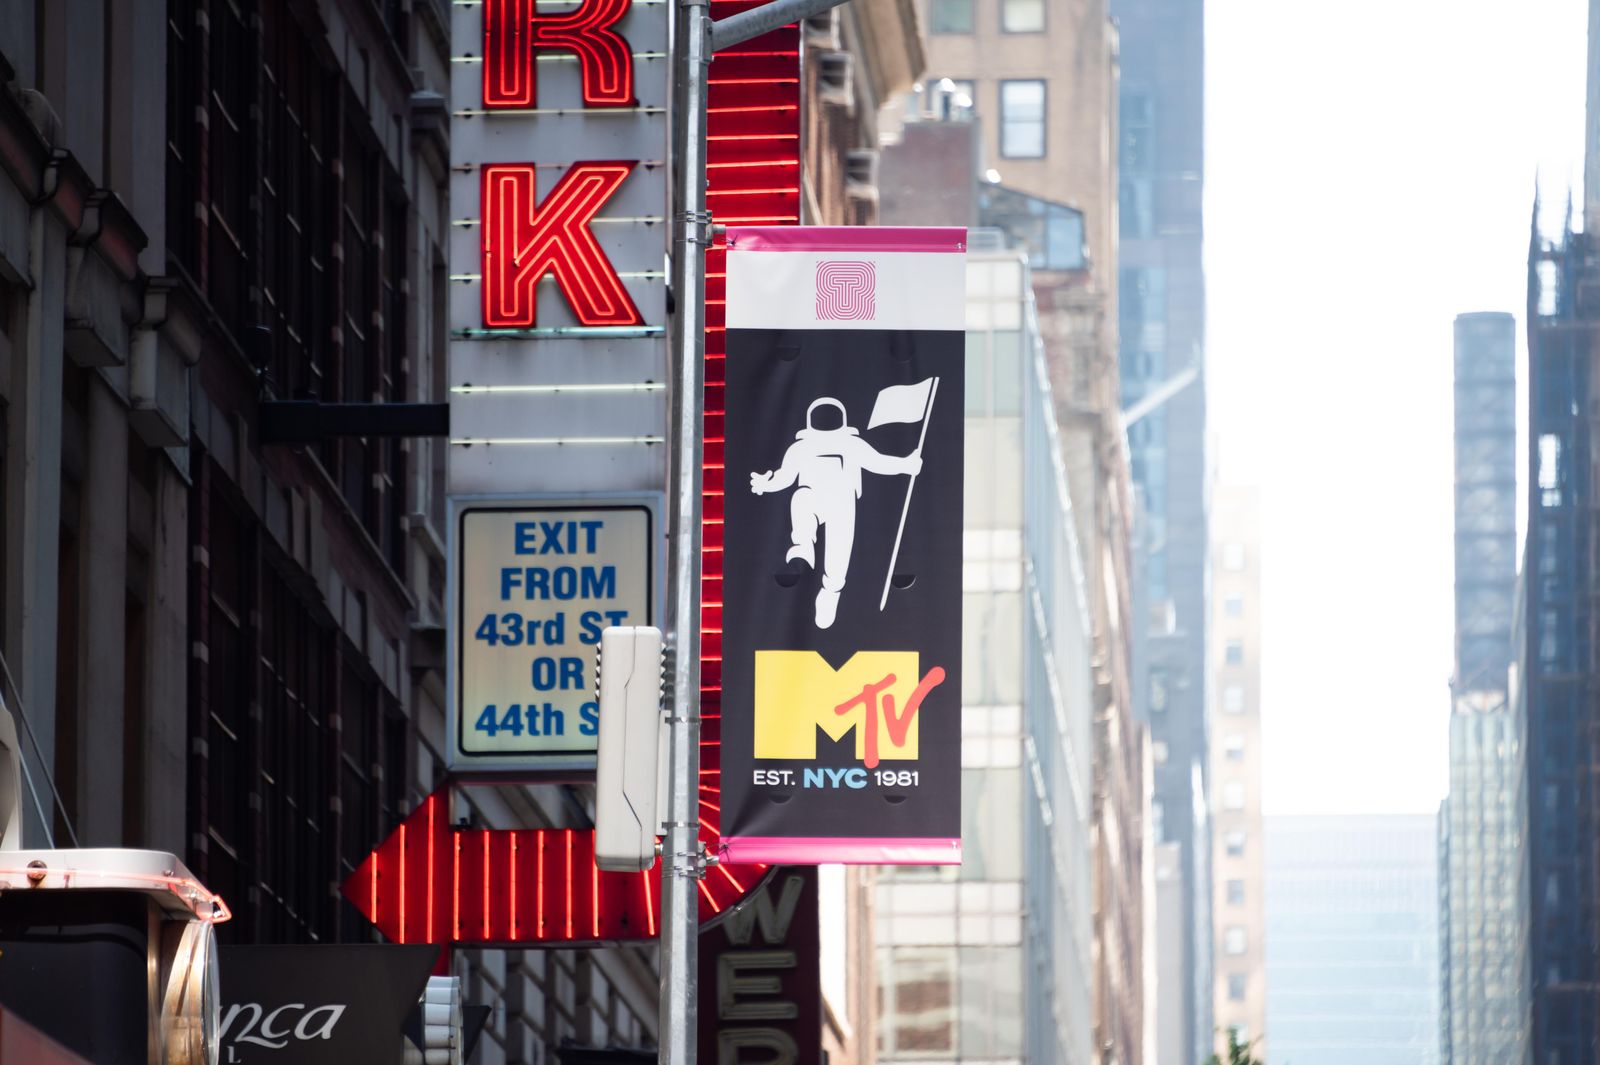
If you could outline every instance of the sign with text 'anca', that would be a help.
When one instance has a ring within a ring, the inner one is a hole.
[[[960,784],[965,315],[965,231],[959,228],[728,228],[721,756],[723,852],[726,860],[783,863],[951,864],[960,860]]]
[[[667,53],[669,6],[665,0],[579,0],[575,5],[543,6],[532,0],[485,0],[452,5],[449,358],[451,435],[447,479],[451,495],[662,490],[665,480],[666,373]]]
[[[599,738],[595,667],[601,633],[605,627],[657,624],[659,497],[642,497],[551,499],[513,503],[496,499],[456,502],[453,510],[450,633],[452,655],[449,723],[452,767],[464,770],[592,769]]]

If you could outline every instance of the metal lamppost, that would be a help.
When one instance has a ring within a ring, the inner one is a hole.
[[[674,308],[670,336],[669,397],[670,409],[668,515],[669,549],[666,621],[671,657],[665,701],[668,732],[668,798],[663,849],[659,1061],[664,1065],[694,1065],[696,1058],[696,1008],[698,993],[698,882],[707,864],[698,842],[700,711],[701,519],[704,398],[704,319],[705,253],[712,240],[712,221],[706,209],[706,173],[708,69],[714,52],[838,6],[845,0],[778,0],[714,23],[709,15],[709,0],[675,0],[671,98],[672,227],[670,285]]]

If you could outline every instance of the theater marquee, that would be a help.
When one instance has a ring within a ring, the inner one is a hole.
[[[669,5],[663,0],[585,0],[564,11],[525,0],[453,4],[451,111],[448,490],[451,500],[449,719],[452,766],[471,769],[581,768],[592,763],[596,741],[592,703],[595,620],[626,617],[626,624],[658,624],[659,501],[665,482],[668,204],[667,53]]]

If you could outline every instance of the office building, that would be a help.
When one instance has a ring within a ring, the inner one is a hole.
[[[1526,881],[1528,908],[1529,1037],[1533,1062],[1590,1065],[1600,1060],[1600,839],[1600,705],[1597,700],[1594,622],[1596,518],[1594,512],[1595,465],[1591,425],[1592,353],[1600,336],[1600,308],[1594,305],[1593,233],[1573,232],[1570,225],[1558,239],[1548,240],[1533,232],[1528,266],[1529,450],[1527,524],[1522,586],[1525,629],[1519,648],[1520,682],[1525,685]],[[1590,188],[1591,219],[1597,190]]]
[[[1130,660],[1132,491],[1121,417],[1116,342],[1115,154],[1112,148],[1117,37],[1102,0],[931,0],[926,9],[929,59],[921,93],[909,102],[883,156],[884,218],[897,224],[944,224],[963,219],[991,233],[976,237],[1026,251],[1052,398],[1094,641],[1092,799],[1093,1015],[1097,1061],[1134,1064],[1143,1060],[1149,766],[1147,730],[1134,717]]]
[[[1527,978],[1522,721],[1512,687],[1515,568],[1515,319],[1507,313],[1460,314],[1455,320],[1455,541],[1456,659],[1451,688],[1449,799],[1442,805],[1439,820],[1441,1059],[1447,1063],[1522,1062],[1526,1051]]]
[[[1265,817],[1267,1065],[1438,1065],[1438,930],[1434,816],[1423,815]]]
[[[1190,1065],[1208,1055],[1213,1044],[1210,843],[1204,813],[1211,807],[1206,727],[1207,655],[1207,457],[1205,411],[1205,295],[1202,265],[1202,211],[1204,160],[1204,0],[1111,0],[1120,46],[1117,156],[1119,249],[1117,295],[1122,404],[1151,408],[1128,427],[1128,447],[1137,507],[1133,557],[1133,687],[1135,708],[1167,755],[1155,771],[1154,795],[1160,839],[1179,844],[1183,898],[1189,914],[1178,937],[1158,940],[1157,953],[1177,952],[1188,979],[1180,987],[1163,980],[1154,1010],[1176,1013],[1187,1047],[1165,1049],[1155,1065]]]
[[[1213,998],[1217,1053],[1226,1056],[1230,1031],[1265,1059],[1265,919],[1261,792],[1261,662],[1262,648],[1261,579],[1262,552],[1258,493],[1252,488],[1218,487],[1211,510],[1212,668],[1211,782],[1213,942],[1216,946]]]
[[[887,867],[880,869],[874,918],[878,956],[877,1059],[881,1061],[1087,1062],[1093,1047],[1091,778],[1094,729],[1090,679],[1092,640],[1084,578],[1040,338],[1033,314],[1025,256],[1017,252],[971,253],[968,265],[967,453],[962,789],[964,861],[959,867]]]
[[[450,123],[452,5],[446,0],[309,0],[293,3],[204,0],[18,0],[0,18],[0,389],[0,696],[39,745],[26,744],[28,777],[55,811],[27,810],[26,844],[150,847],[174,852],[233,908],[222,939],[250,943],[364,942],[378,934],[338,893],[338,885],[445,777],[445,510],[442,439],[331,435],[292,444],[270,438],[266,404],[293,398],[358,403],[444,401],[449,234],[457,221],[447,200]],[[656,1038],[658,979],[653,945],[589,950],[457,950],[453,963],[468,1002],[494,1007],[475,1059],[483,1065],[552,1060],[555,1047],[648,1047]],[[921,58],[910,10],[878,7],[808,27],[806,139],[835,147],[782,192],[799,219],[837,224],[870,220],[872,172],[846,153],[873,146],[877,102],[907,87]],[[452,814],[480,829],[585,824],[591,794],[579,786],[462,788]],[[828,939],[829,1048],[844,1058],[871,1027],[864,956]],[[826,911],[869,945],[867,888],[842,876],[824,886]]]

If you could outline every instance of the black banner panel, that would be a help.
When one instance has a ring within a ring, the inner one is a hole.
[[[964,380],[964,229],[730,229],[728,263],[723,590],[722,829],[727,857],[736,862],[959,863]]]

